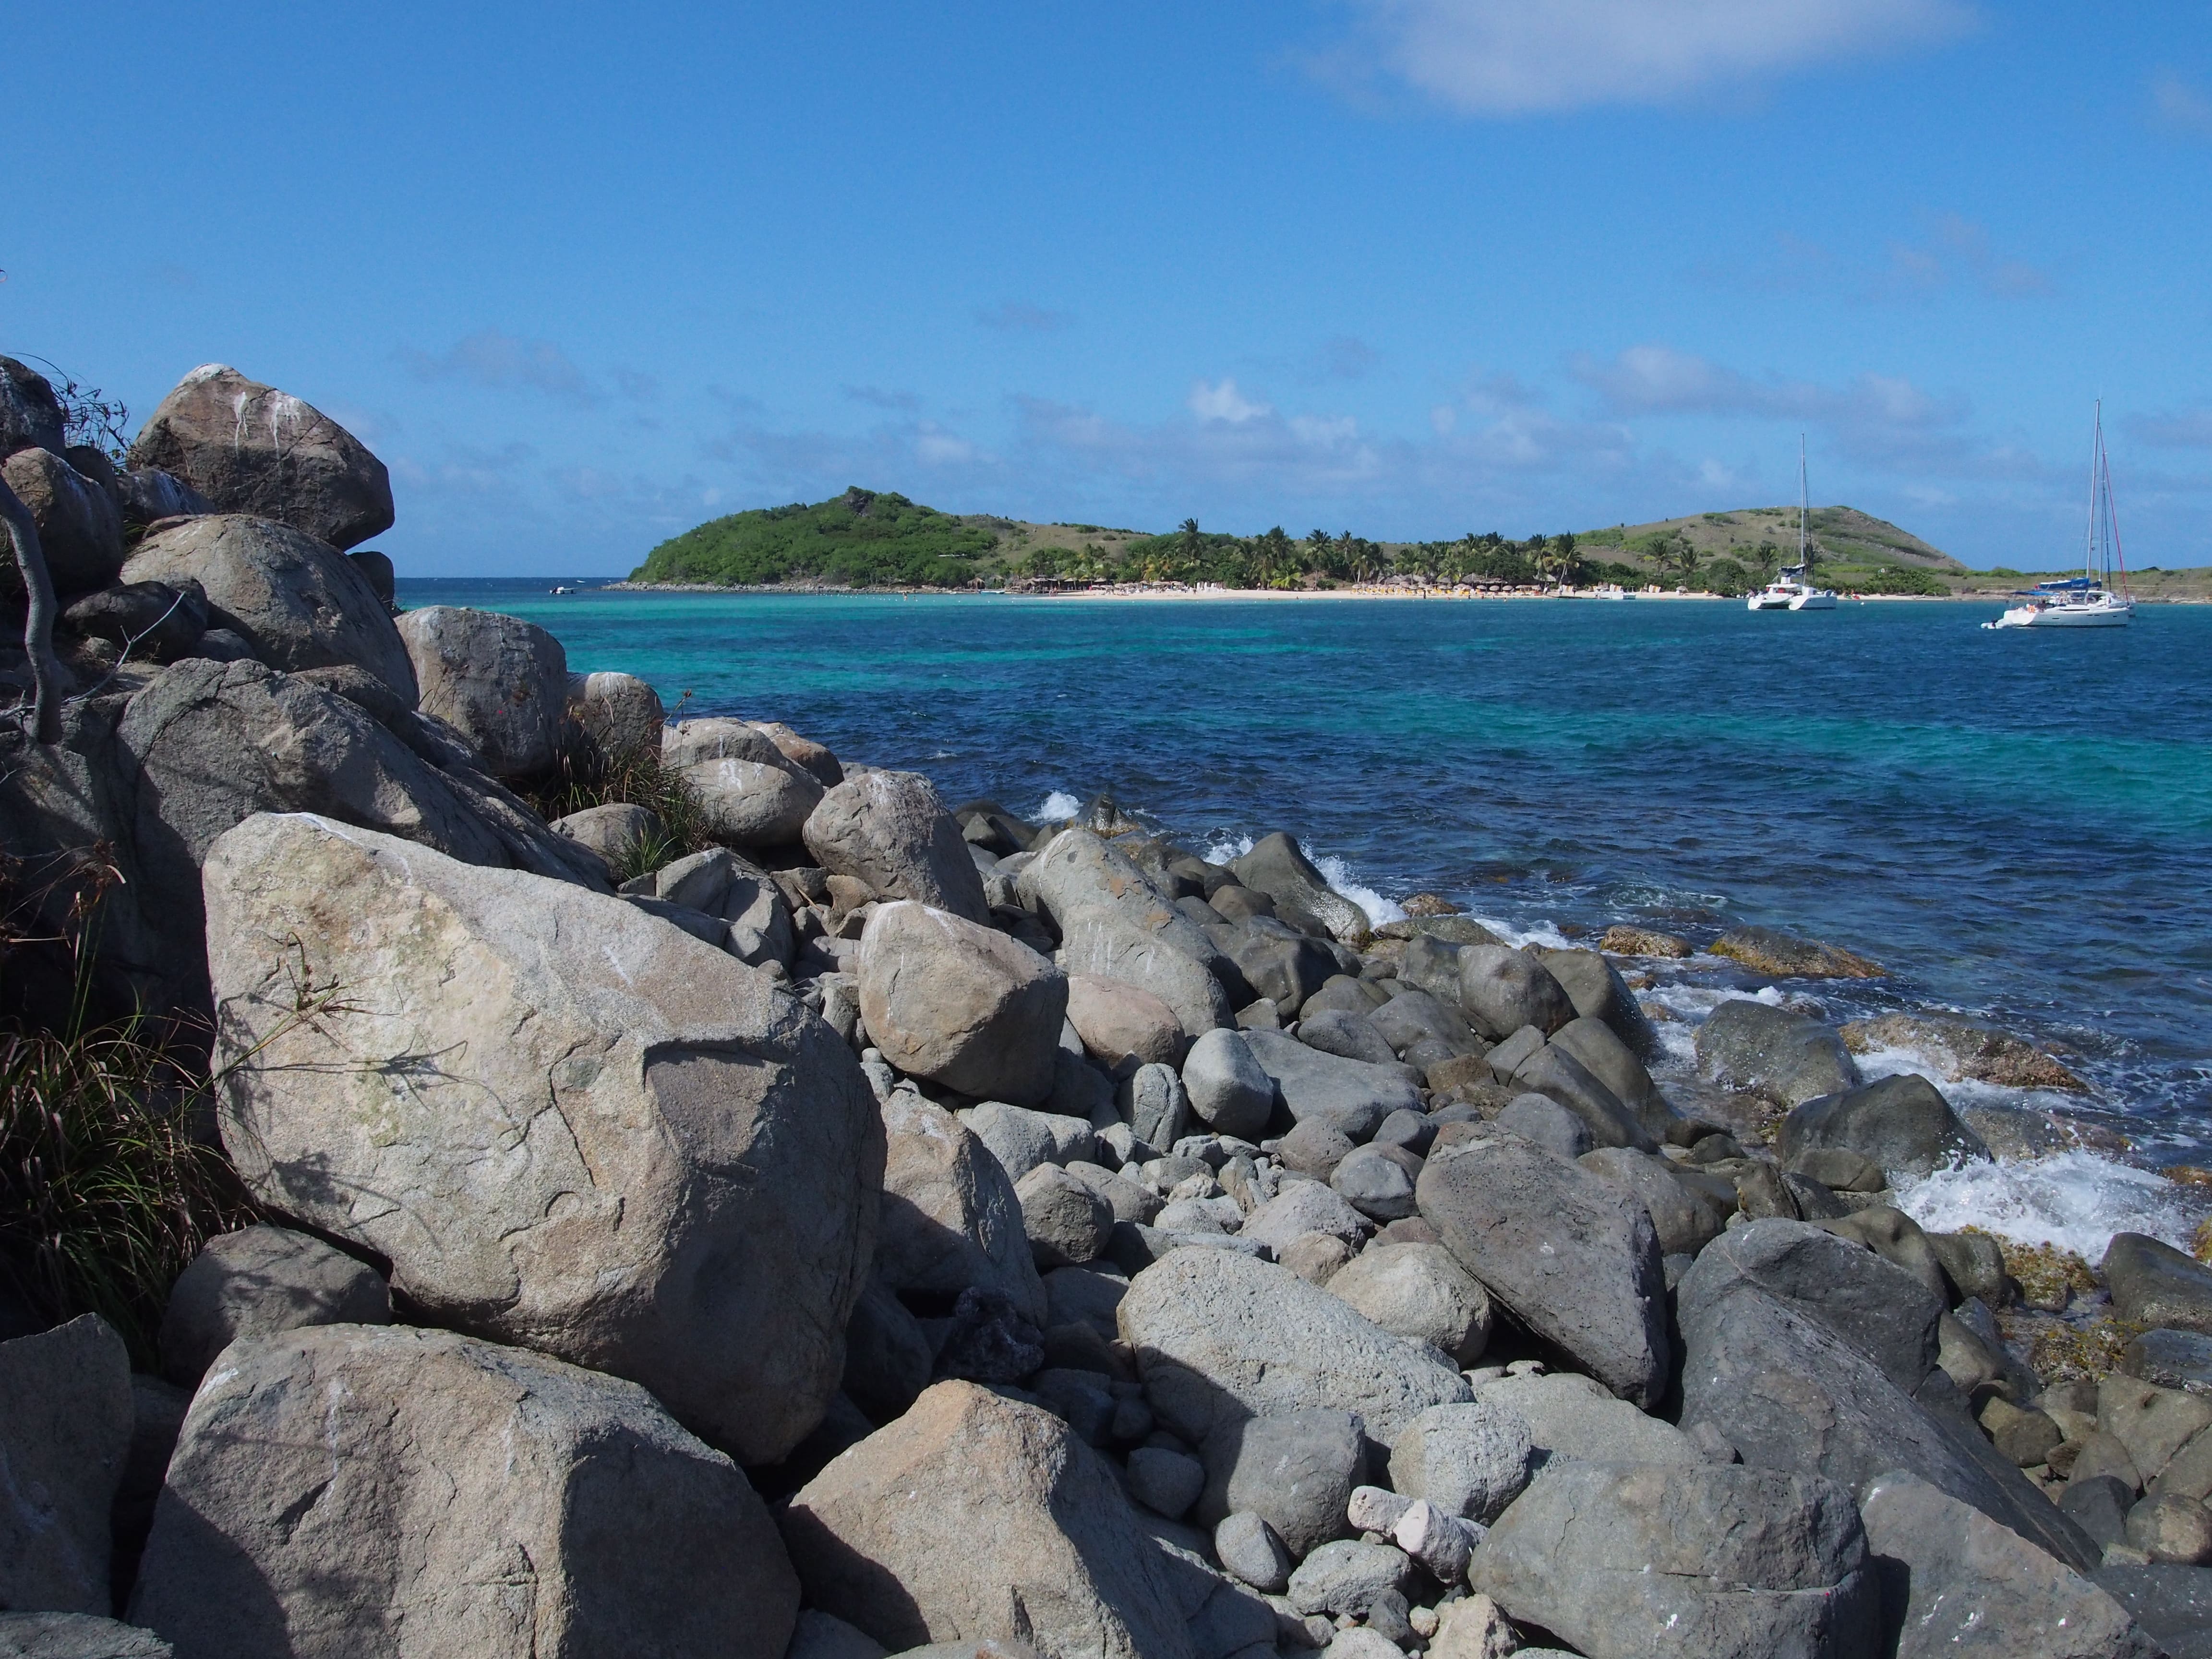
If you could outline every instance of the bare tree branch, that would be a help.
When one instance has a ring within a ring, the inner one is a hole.
[[[29,597],[24,640],[33,678],[33,691],[29,730],[33,741],[49,745],[59,740],[62,671],[52,651],[56,609],[55,596],[32,514],[3,479],[0,479],[0,517],[6,520],[16,564]]]

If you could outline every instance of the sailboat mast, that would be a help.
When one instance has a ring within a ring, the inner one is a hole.
[[[1808,568],[1808,524],[1809,502],[1804,434],[1801,433],[1801,462],[1800,465],[1801,510],[1799,547],[1799,565]],[[1808,568],[1803,579],[1809,582],[1811,574]]]
[[[2085,550],[2085,575],[2094,580],[2097,575],[2097,550],[2099,530],[2100,489],[2103,453],[2101,429],[2101,398],[2096,401],[2093,439],[2089,508]]]

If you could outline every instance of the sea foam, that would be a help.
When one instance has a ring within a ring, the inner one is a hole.
[[[1040,824],[1063,822],[1073,817],[1079,810],[1082,803],[1077,797],[1063,790],[1053,790],[1030,815],[1030,821]]]
[[[1313,860],[1334,890],[1359,905],[1373,925],[1406,919],[1407,913],[1400,904],[1361,883],[1345,860],[1336,855],[1323,855]]]
[[[2118,1231],[2142,1232],[2185,1250],[2206,1207],[2183,1188],[2154,1173],[2083,1151],[2068,1151],[2035,1160],[1966,1164],[1948,1168],[1898,1188],[1898,1207],[1930,1231],[1956,1231],[1970,1225],[2021,1243],[2055,1245],[2096,1263]]]

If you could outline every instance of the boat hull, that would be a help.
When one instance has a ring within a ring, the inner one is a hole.
[[[2132,619],[2132,604],[2104,606],[2021,606],[2006,611],[1998,619],[1984,625],[1993,629],[2111,628],[2128,626]]]

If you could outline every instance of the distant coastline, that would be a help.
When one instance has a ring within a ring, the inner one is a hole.
[[[993,596],[1021,600],[1085,601],[1218,601],[1373,600],[1445,602],[1555,601],[1565,599],[1613,604],[1589,591],[1510,591],[1346,586],[1306,589],[1194,587],[1160,584],[1121,584],[1111,587],[1041,591],[1011,588],[965,589],[928,586],[857,586],[811,583],[740,585],[623,580],[595,585],[579,592],[675,594],[833,597]],[[1860,603],[1914,605],[1998,601],[2011,590],[1943,594],[1841,594],[1842,599]],[[1633,601],[1703,602],[1742,605],[1742,597],[1692,592],[1662,591],[1632,592]],[[2212,603],[2212,593],[2136,596],[2145,605],[2197,605]]]

